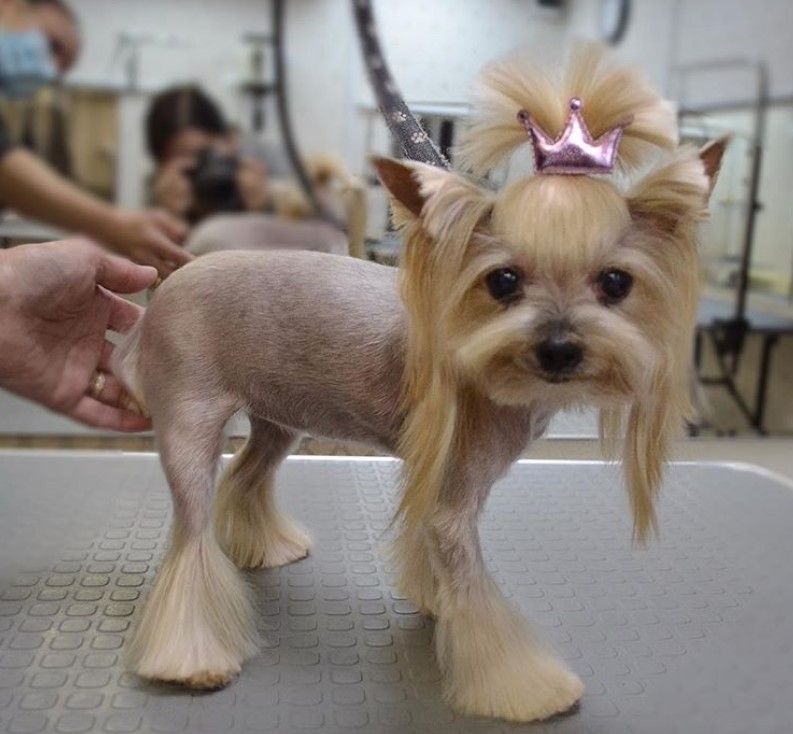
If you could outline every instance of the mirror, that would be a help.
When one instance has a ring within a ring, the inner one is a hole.
[[[70,0],[67,5],[79,21],[81,54],[60,83],[27,102],[1,101],[0,110],[14,139],[29,146],[84,189],[128,209],[162,205],[190,222],[192,246],[197,254],[228,246],[255,246],[266,238],[395,263],[400,239],[389,229],[387,202],[365,159],[369,152],[387,154],[396,150],[377,109],[361,63],[349,3],[341,0],[293,0],[283,5],[283,54],[289,125],[306,176],[318,187],[310,198],[292,161],[275,102],[278,83],[275,3],[265,0],[207,0],[112,2],[101,0]],[[793,227],[788,193],[793,189],[793,59],[777,16],[746,5],[731,15],[719,11],[713,3],[616,3],[495,0],[489,3],[378,2],[374,5],[386,59],[408,102],[437,143],[447,152],[465,115],[468,86],[484,64],[522,46],[554,63],[575,38],[603,36],[605,15],[618,11],[622,29],[616,52],[644,67],[652,81],[682,103],[681,126],[684,138],[696,144],[726,132],[733,136],[713,198],[711,217],[701,235],[704,310],[699,355],[702,376],[723,378],[722,356],[731,382],[700,389],[701,435],[784,433],[793,428],[793,407],[786,400],[787,324],[793,325]],[[763,60],[770,82],[761,102],[762,153],[745,302],[746,330],[724,334],[715,322],[736,319],[742,259],[750,220],[752,165],[758,129],[757,87],[751,71],[723,70],[725,57]],[[18,434],[89,435],[62,422],[36,421],[17,403],[0,414],[13,417]],[[0,224],[3,245],[54,238],[57,233],[43,224],[6,217]],[[241,196],[236,183],[242,159],[250,159],[250,190]],[[159,99],[164,111],[155,126],[166,140],[154,141],[146,126]],[[572,436],[593,436],[595,423],[589,417],[569,428]],[[181,133],[198,125],[214,129],[199,136]],[[200,207],[194,200],[201,185],[208,198]],[[14,437],[14,427],[0,426],[1,436]],[[319,224],[312,213],[318,208],[328,216]],[[256,184],[263,170],[267,172],[267,186]],[[738,391],[745,405],[737,407],[732,391]],[[241,223],[236,214],[258,214]]]

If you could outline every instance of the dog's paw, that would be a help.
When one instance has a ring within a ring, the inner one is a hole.
[[[203,536],[180,542],[178,538],[170,548],[137,626],[128,642],[125,653],[127,667],[144,679],[206,690],[225,686],[240,672],[243,662],[257,653],[259,643],[251,594],[243,578],[225,556],[209,533]]]
[[[414,606],[419,614],[430,619],[437,619],[437,599],[433,589],[429,585],[409,584],[403,582],[396,586]]]
[[[445,691],[446,698],[451,707],[464,715],[497,718],[517,722],[527,722],[544,720],[570,710],[580,699],[584,690],[583,682],[559,660],[549,657],[545,657],[520,664],[509,664],[499,669],[482,670],[480,675],[473,676],[468,680],[455,680],[455,671],[449,671],[452,678]]]
[[[239,669],[220,672],[201,671],[183,677],[153,678],[152,682],[161,683],[197,690],[210,691],[219,690],[228,686],[232,681],[240,673]]]
[[[269,539],[259,567],[276,567],[286,565],[302,559],[308,556],[312,545],[312,540],[308,533],[298,525],[287,520],[279,526],[275,535]]]
[[[226,554],[239,569],[250,570],[282,566],[305,558],[309,553],[312,543],[309,534],[299,526],[286,518],[280,517],[278,521],[261,528],[254,534],[250,532],[233,535],[227,538],[224,547]]]

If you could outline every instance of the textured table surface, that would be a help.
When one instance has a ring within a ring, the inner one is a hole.
[[[392,590],[379,554],[392,505],[396,464],[390,460],[289,459],[278,482],[285,503],[312,531],[317,542],[312,556],[290,567],[251,574],[267,646],[226,691],[200,695],[144,683],[124,671],[121,660],[125,639],[141,609],[164,549],[170,517],[170,501],[156,457],[143,455],[0,453],[0,732],[304,732],[525,732],[564,734],[791,734],[793,720],[793,491],[772,476],[740,467],[678,464],[670,472],[661,503],[662,538],[643,550],[632,549],[626,505],[614,468],[597,464],[521,462],[494,491],[481,527],[488,564],[505,590],[582,677],[588,688],[577,713],[532,727],[458,718],[439,700],[438,671],[431,652],[432,625]]]

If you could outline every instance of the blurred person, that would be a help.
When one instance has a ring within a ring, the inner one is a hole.
[[[320,216],[296,179],[292,165],[284,151],[276,146],[245,138],[228,124],[219,106],[196,85],[185,85],[166,90],[154,99],[146,117],[146,137],[148,150],[156,165],[151,195],[155,204],[196,225],[189,236],[188,249],[195,255],[226,249],[306,249],[363,256],[366,225],[366,190],[361,181],[352,176],[338,157],[327,154],[308,155],[303,163],[315,197],[323,212]]]
[[[73,10],[62,0],[28,0],[32,22],[46,37],[52,59],[58,74],[63,75],[72,69],[79,57],[82,45],[81,33],[78,20]]]
[[[22,214],[66,230],[86,234],[114,251],[140,263],[154,266],[163,277],[191,259],[190,255],[175,243],[186,235],[183,224],[163,211],[124,212],[83,191],[62,177],[36,156],[12,144],[0,118],[0,200]],[[51,83],[73,66],[80,51],[80,36],[77,21],[71,9],[59,0],[0,0],[0,97],[15,99],[30,97],[40,88]]]
[[[272,209],[270,174],[282,176],[289,170],[284,159],[257,146],[256,152],[246,151],[239,134],[228,125],[219,106],[198,86],[178,86],[163,92],[153,100],[146,119],[146,135],[148,150],[156,165],[152,193],[154,203],[174,215],[196,223],[212,214],[236,212],[262,212]]]
[[[107,330],[124,333],[138,320],[142,309],[117,295],[137,292],[151,286],[157,277],[156,269],[137,265],[108,253],[83,238],[54,243],[25,245],[0,251],[0,387],[92,427],[129,432],[150,429],[150,421],[140,415],[140,410],[109,371],[109,363],[114,347],[106,338]]]

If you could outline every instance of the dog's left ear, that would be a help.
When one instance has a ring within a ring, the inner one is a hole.
[[[683,227],[707,218],[708,201],[716,182],[725,150],[729,140],[726,136],[706,144],[698,153],[689,147],[680,148],[672,159],[656,170],[651,172],[628,193],[627,199],[630,212],[635,220],[644,222],[661,231],[674,235]]]
[[[700,150],[699,155],[700,159],[704,165],[705,173],[709,181],[709,188],[708,195],[710,196],[716,184],[725,152],[730,139],[728,134],[708,143]]]

